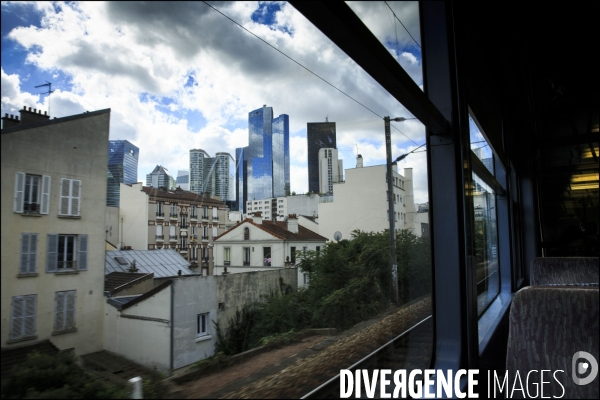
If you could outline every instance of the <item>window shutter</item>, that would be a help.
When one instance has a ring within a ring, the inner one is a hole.
[[[31,336],[35,334],[36,330],[36,309],[37,295],[31,295],[29,296],[25,296],[25,300],[24,331],[24,336]]]
[[[57,270],[58,243],[58,235],[54,234],[47,234],[47,261],[46,272],[56,272]]]
[[[87,270],[87,266],[88,240],[88,235],[79,235],[78,240],[79,238],[78,249],[78,270]]]
[[[69,291],[65,293],[66,297],[65,302],[66,323],[64,329],[71,329],[75,327],[75,299],[76,291],[72,290],[74,291]]]
[[[64,313],[65,307],[65,292],[56,292],[55,297],[55,316],[54,331],[60,331],[64,329],[65,311]]]
[[[15,196],[14,200],[13,211],[17,213],[23,213],[24,194],[25,186],[25,173],[17,172],[15,178]]]
[[[49,176],[44,175],[42,178],[42,184],[41,207],[41,214],[49,214],[49,203],[50,197],[51,181],[51,177]]]
[[[71,180],[63,178],[61,179],[60,196],[59,211],[59,215],[69,215],[70,203],[70,188]]]
[[[81,196],[81,180],[71,180],[71,206],[69,212],[70,215],[75,216],[80,216]]]
[[[29,237],[29,268],[28,272],[31,273],[36,273],[37,255],[38,234],[30,234]]]
[[[21,337],[23,333],[23,307],[25,300],[22,296],[14,296],[13,299],[12,309],[11,324],[10,336],[13,340]]]
[[[19,273],[24,274],[28,272],[29,268],[28,269],[29,257],[29,234],[23,233],[21,235],[21,251],[20,262]]]

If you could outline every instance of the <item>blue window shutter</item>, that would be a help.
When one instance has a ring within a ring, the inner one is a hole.
[[[71,329],[75,327],[75,308],[76,290],[65,292],[65,325],[64,329]]]
[[[38,234],[34,233],[30,234],[29,235],[29,268],[28,272],[31,273],[36,273],[37,255]]]
[[[71,180],[69,179],[61,178],[60,190],[59,213],[59,215],[69,215],[70,208],[70,204]]]
[[[81,180],[71,180],[71,204],[69,214],[73,216],[80,216],[81,198]]]
[[[28,269],[29,257],[29,244],[30,238],[28,233],[22,233],[21,236],[20,256],[20,260],[19,273],[24,274],[28,272],[29,268]]]
[[[44,175],[42,178],[42,184],[41,207],[41,214],[49,214],[49,203],[50,197],[51,181],[51,177],[49,176]]]
[[[87,270],[88,258],[87,260],[88,250],[88,235],[79,235],[78,240],[79,238],[78,249],[78,270]]]
[[[31,336],[35,334],[36,330],[36,323],[37,295],[30,295],[28,296],[24,296],[25,300],[24,321],[24,336]]]
[[[57,270],[58,243],[58,234],[48,234],[47,237],[46,272],[56,272]]]
[[[17,172],[15,178],[15,187],[14,200],[13,211],[17,213],[23,213],[24,198],[25,182],[25,173]]]
[[[15,339],[19,338],[23,336],[23,320],[24,306],[25,300],[23,296],[16,296],[12,298],[12,310],[11,321],[10,338]]]
[[[65,292],[55,292],[55,310],[54,327],[54,331],[60,331],[65,329]]]

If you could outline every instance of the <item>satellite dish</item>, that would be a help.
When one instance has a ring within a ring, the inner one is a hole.
[[[334,239],[339,242],[342,238],[342,234],[338,231],[337,230],[334,234]]]

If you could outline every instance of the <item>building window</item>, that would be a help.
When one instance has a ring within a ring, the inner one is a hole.
[[[187,229],[187,219],[185,214],[182,214],[181,217],[181,222],[180,229]]]
[[[67,179],[63,178],[61,181],[60,195],[59,216],[80,216],[81,194],[81,180]]]
[[[218,229],[215,225],[212,230],[214,231],[212,233],[213,239],[217,237],[218,235]]]
[[[163,225],[156,225],[156,238],[157,240],[161,240],[164,239],[163,230]]]
[[[197,337],[199,337],[209,335],[209,313],[204,313],[200,314],[197,314]]]
[[[294,265],[295,265],[296,261],[296,247],[291,247],[291,264]]]
[[[203,226],[202,229],[202,239],[204,240],[208,240],[208,228],[207,226]]]
[[[224,248],[224,265],[230,265],[230,258],[231,250],[229,247],[225,247],[227,248]]]
[[[191,209],[190,214],[191,214],[190,218],[194,219],[198,219],[197,218],[196,206],[194,205],[192,205],[190,211]]]
[[[181,239],[180,246],[180,250],[183,251],[187,251],[186,238],[186,236],[182,236]]]
[[[34,233],[22,233],[21,236],[20,259],[19,273],[22,274],[35,273],[36,271],[37,247],[38,235]]]
[[[171,203],[170,213],[170,217],[173,218],[177,218],[177,207],[175,203]]]
[[[213,219],[218,219],[218,211],[217,207],[213,207]]]
[[[206,219],[207,221],[208,217],[208,212],[207,207],[203,207],[202,212],[203,210],[202,215],[202,219]]]
[[[250,248],[248,247],[244,247],[243,250],[243,265],[245,266],[249,266],[250,264]]]
[[[170,240],[175,240],[177,239],[176,232],[176,227],[174,225],[170,225]]]
[[[75,329],[75,303],[76,291],[71,289],[71,291],[55,292],[55,304],[54,327],[54,331],[57,332],[71,330]]]
[[[164,217],[163,204],[163,203],[164,202],[158,201],[156,205],[156,216],[159,217]]]
[[[12,297],[11,312],[11,324],[9,336],[10,340],[14,340],[34,336],[36,331],[36,319],[37,299],[37,295],[27,295],[25,296],[16,296]]]
[[[13,211],[18,213],[35,214],[49,214],[49,204],[51,176],[43,176],[26,174],[21,172],[17,172],[15,182],[15,191]]]
[[[191,246],[190,249],[190,256],[189,260],[192,261],[197,261],[197,250],[195,246]]]
[[[49,234],[47,241],[47,272],[80,271],[87,269],[88,235],[77,235]]]
[[[244,230],[244,240],[250,240],[250,232],[248,227],[245,227]]]
[[[271,247],[263,247],[263,265],[266,266],[271,266],[271,260],[272,262],[271,255]]]

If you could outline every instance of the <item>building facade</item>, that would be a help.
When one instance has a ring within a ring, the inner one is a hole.
[[[234,202],[236,197],[235,192],[235,161],[231,155],[231,154],[224,152],[215,153],[213,172],[214,170],[214,191],[211,195],[218,197],[223,201]]]
[[[327,121],[323,122],[307,123],[307,149],[308,181],[308,191],[311,192],[316,193],[320,192],[320,177],[319,150],[323,148],[336,148],[336,123]]]
[[[236,149],[236,183],[237,197],[239,206],[244,207],[249,200],[261,200],[289,194],[290,182],[289,135],[289,116],[285,114],[273,119],[273,109],[265,105],[261,108],[251,111],[248,116],[249,146]],[[240,211],[245,211],[245,207],[240,209]]]
[[[107,206],[114,207],[119,207],[119,191],[121,183],[132,184],[137,182],[137,178],[139,154],[139,148],[126,140],[110,140],[108,146],[108,161],[107,184]]]
[[[389,228],[389,219],[387,189],[387,165],[382,165],[362,167],[362,158],[359,154],[357,158],[357,168],[345,170],[345,181],[333,185],[333,201],[318,203],[319,234],[333,241],[335,232],[340,232],[343,239],[350,239],[352,231],[358,229],[369,232],[380,232]],[[409,229],[412,233],[414,229],[414,206],[412,182],[412,169],[404,168],[404,176],[397,173],[395,163],[392,171],[395,220],[395,229]]]
[[[3,349],[49,340],[61,350],[73,349],[76,356],[102,350],[105,229],[103,224],[107,201],[106,178],[108,161],[110,110],[106,109],[62,118],[41,120],[27,124],[16,124],[1,131],[2,194],[1,207],[2,220],[6,227],[2,229],[1,326],[1,344]]]
[[[210,193],[212,189],[211,171],[213,164],[213,160],[205,150],[201,149],[191,149],[189,152],[189,190],[196,194]]]
[[[151,187],[158,188],[163,187],[169,190],[176,190],[176,181],[171,175],[167,168],[160,165],[157,165],[152,173],[146,175],[146,186]],[[131,183],[136,183],[135,181]]]
[[[338,150],[334,148],[323,148],[319,150],[319,193],[328,194],[333,194],[333,184],[343,181],[343,160],[338,159]]]
[[[212,274],[213,261],[212,257],[213,239],[236,223],[228,220],[228,210],[224,202],[210,197],[200,196],[188,191],[178,190],[169,190],[143,187],[140,183],[121,188],[123,195],[121,210],[119,231],[123,232],[121,249],[130,247],[137,250],[173,249],[192,264],[198,266],[205,275]]]

